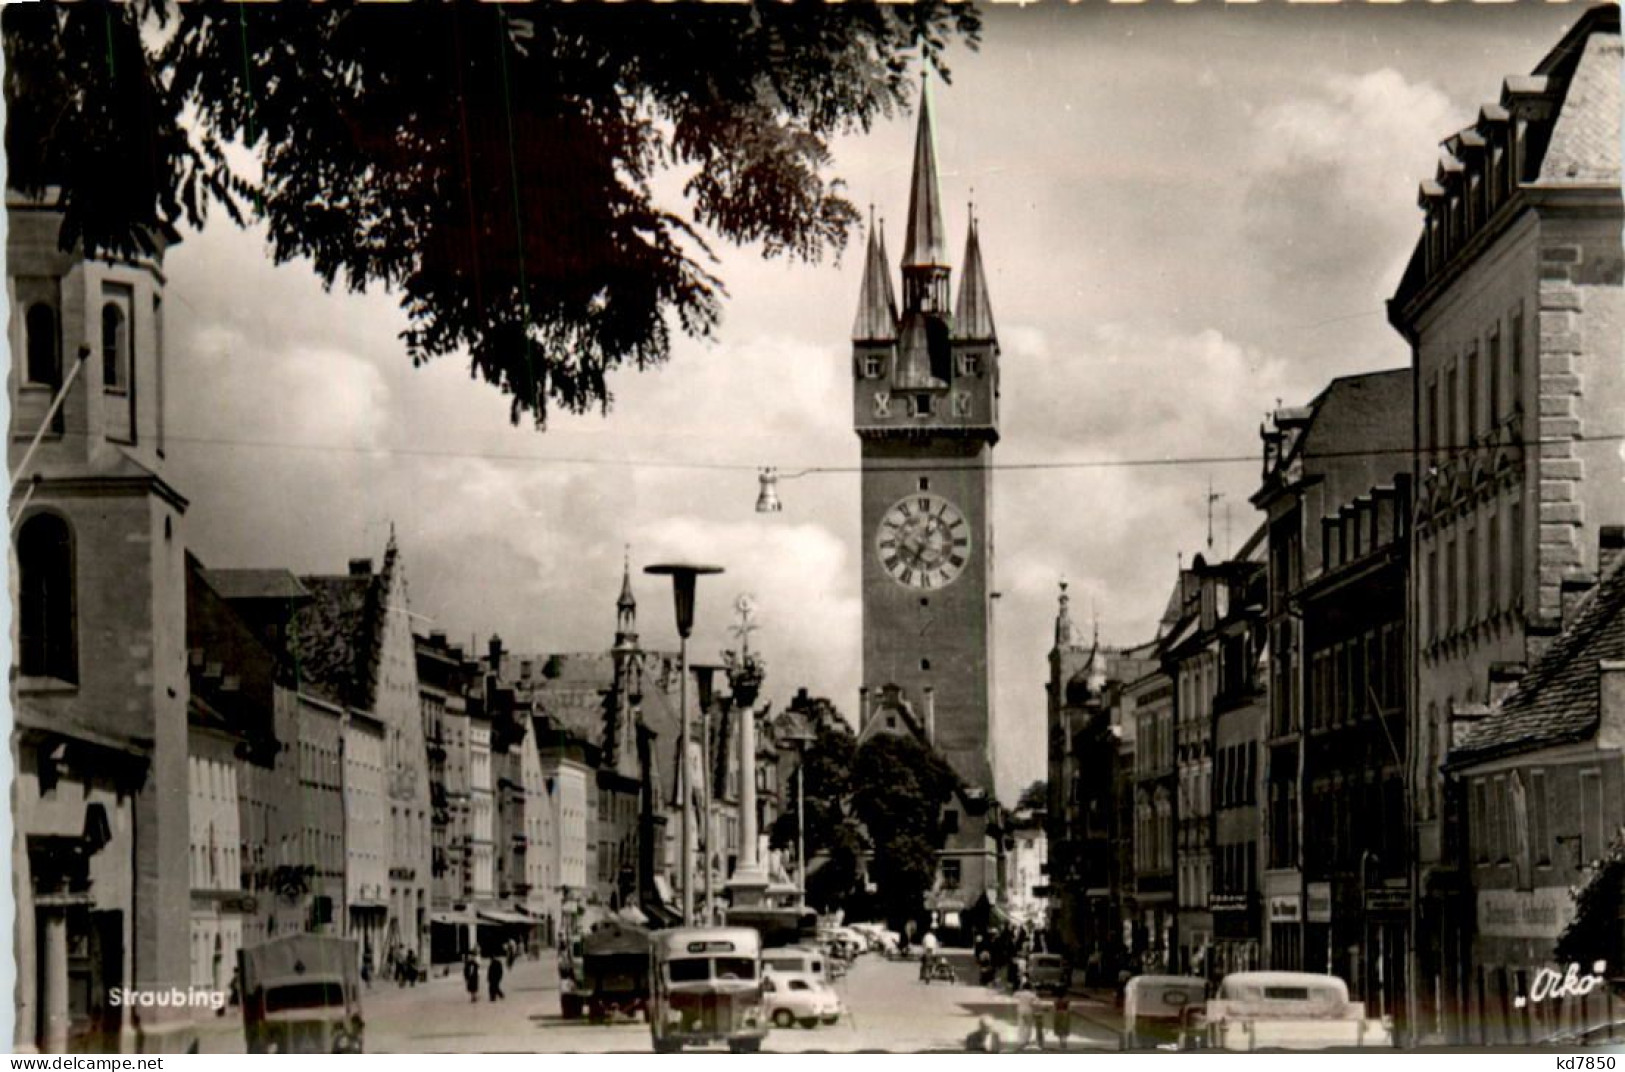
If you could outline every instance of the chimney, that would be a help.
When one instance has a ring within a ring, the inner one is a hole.
[[[870,717],[869,702],[869,687],[860,685],[859,694],[859,728],[860,732],[866,727]]]
[[[1625,746],[1625,660],[1600,660],[1599,665],[1599,713],[1597,746],[1602,749],[1618,749]]]
[[[1620,559],[1625,552],[1625,526],[1617,525],[1600,526],[1599,533],[1598,576],[1606,574]]]
[[[502,642],[499,635],[492,634],[488,643],[488,652],[490,667],[493,673],[500,673],[503,651]]]
[[[529,680],[532,675],[533,662],[529,659],[523,659],[520,665],[520,678],[523,680]]]
[[[447,636],[445,630],[432,630],[429,635],[429,640],[432,645],[438,648],[446,648]]]
[[[927,742],[934,745],[934,686],[927,685],[923,687],[924,699],[924,726]]]
[[[350,576],[359,577],[370,576],[373,571],[373,563],[371,558],[354,558],[349,560],[348,571]]]
[[[1586,595],[1595,585],[1595,580],[1589,573],[1577,572],[1564,577],[1560,585],[1561,619],[1562,628],[1566,630],[1573,624],[1575,610]]]

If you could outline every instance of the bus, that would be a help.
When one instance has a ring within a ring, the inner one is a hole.
[[[724,1041],[733,1053],[757,1053],[769,1029],[764,1007],[761,939],[756,929],[725,927],[721,928],[680,928],[652,934],[649,1016],[653,1047],[657,1053],[677,1052],[689,1045],[706,1045]]]

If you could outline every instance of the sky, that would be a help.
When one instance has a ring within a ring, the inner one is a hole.
[[[1119,646],[1150,639],[1182,558],[1207,550],[1210,482],[1215,552],[1238,547],[1258,524],[1248,500],[1259,476],[1259,425],[1272,407],[1307,403],[1332,377],[1405,365],[1409,354],[1382,314],[1418,232],[1417,183],[1433,174],[1440,140],[1473,121],[1509,74],[1527,73],[1578,16],[1580,4],[1122,7],[1091,4],[987,8],[981,49],[950,53],[952,83],[932,89],[940,176],[956,269],[973,197],[1002,355],[1002,437],[994,463],[1081,462],[1079,468],[1002,470],[995,475],[995,746],[999,795],[1009,803],[1045,769],[1045,679],[1060,579],[1069,581],[1075,622]],[[676,649],[669,585],[640,568],[671,558],[716,562],[727,572],[702,580],[691,657],[700,662],[731,645],[732,601],[749,593],[758,607],[752,644],[768,659],[766,697],[781,704],[803,686],[855,717],[861,658],[859,488],[855,473],[816,473],[781,481],[782,514],[756,515],[756,468],[855,467],[860,445],[851,428],[850,333],[861,278],[862,236],[838,259],[812,265],[762,261],[758,248],[720,248],[716,270],[728,286],[723,325],[710,343],[680,339],[667,366],[615,376],[610,414],[551,414],[546,432],[509,425],[506,400],[454,356],[414,370],[398,336],[406,321],[389,293],[325,292],[306,263],[273,266],[263,231],[237,229],[218,212],[168,256],[168,311],[170,479],[189,499],[187,543],[209,566],[282,566],[300,573],[342,572],[351,557],[381,558],[392,525],[406,566],[416,627],[537,652],[600,650],[611,644],[623,559],[629,548],[644,646]],[[901,250],[914,122],[902,114],[836,144],[833,168],[857,205],[875,204],[892,251]]]

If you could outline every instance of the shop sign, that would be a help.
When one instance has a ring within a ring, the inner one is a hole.
[[[1246,893],[1227,892],[1210,894],[1208,901],[1209,911],[1222,912],[1244,911],[1248,906],[1249,897]]]
[[[1367,889],[1364,896],[1365,911],[1375,913],[1388,913],[1407,912],[1410,907],[1409,891],[1402,887],[1382,887]]]
[[[1296,923],[1302,921],[1301,902],[1300,896],[1295,895],[1276,895],[1269,898],[1269,919],[1271,923]]]
[[[1331,884],[1327,882],[1315,882],[1307,884],[1307,897],[1306,920],[1311,923],[1329,923],[1332,918],[1332,899]]]
[[[1574,909],[1573,900],[1567,887],[1540,887],[1529,891],[1503,889],[1481,890],[1478,895],[1478,931],[1481,936],[1516,938],[1555,938],[1571,920]]]

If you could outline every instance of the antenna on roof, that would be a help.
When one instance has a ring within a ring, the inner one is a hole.
[[[1223,498],[1223,493],[1214,493],[1211,476],[1208,481],[1208,486],[1206,499],[1207,521],[1207,546],[1210,552],[1214,545],[1213,516],[1213,504]]]

